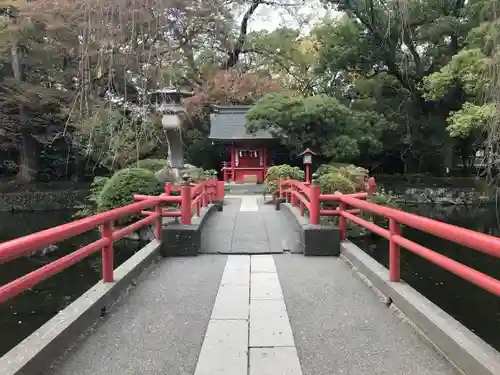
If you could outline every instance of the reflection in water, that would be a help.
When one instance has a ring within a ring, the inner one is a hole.
[[[101,258],[99,252],[77,264],[39,284],[30,290],[0,305],[0,330],[1,334],[0,347],[0,357],[65,307],[86,291],[100,279]],[[0,286],[44,265],[89,243],[98,239],[98,231],[92,231],[68,240],[46,250],[43,255],[39,253],[17,259],[6,264],[0,264]],[[5,241],[71,221],[72,211],[53,211],[55,212],[0,213],[0,242]],[[115,244],[115,267],[120,265],[145,244],[137,241],[121,240]]]
[[[500,351],[500,298],[488,293],[466,281],[438,267],[426,260],[403,249],[401,253],[401,278],[481,337],[491,345]],[[426,205],[404,207],[406,211],[411,212],[455,225],[497,236],[500,235],[500,229],[495,205],[439,207]],[[411,228],[403,228],[403,235],[411,240],[500,280],[500,259],[442,240]],[[388,241],[379,237],[370,236],[353,241],[384,266],[388,267]]]

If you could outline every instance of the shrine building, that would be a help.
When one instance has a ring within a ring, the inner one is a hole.
[[[224,162],[222,168],[224,181],[235,183],[262,183],[265,178],[269,161],[268,152],[268,145],[276,139],[268,131],[260,130],[253,134],[248,132],[245,125],[246,121],[245,116],[251,105],[215,105],[211,107],[210,124],[211,122],[209,139],[228,145],[229,150],[230,160]]]

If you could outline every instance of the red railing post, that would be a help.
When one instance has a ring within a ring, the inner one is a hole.
[[[211,204],[215,201],[216,197],[217,184],[217,180],[218,179],[214,178],[211,180],[210,189],[210,199],[209,203]]]
[[[188,181],[180,187],[181,193],[181,220],[182,224],[191,224],[192,210],[192,203],[191,186]]]
[[[161,241],[163,225],[162,222],[162,206],[160,202],[155,205],[155,213],[158,215],[155,221],[155,236],[156,240]]]
[[[343,241],[347,239],[347,235],[346,220],[344,216],[343,217],[342,212],[346,211],[347,207],[347,206],[344,202],[340,201],[339,208],[341,212],[339,216],[339,224],[340,240]]]
[[[295,186],[296,185],[291,185],[291,205],[294,206],[294,207],[298,205],[298,199],[295,194],[296,191],[298,191]]]
[[[216,196],[218,200],[223,200],[224,198],[224,188],[225,182],[223,181],[217,181],[216,190]]]
[[[368,180],[368,195],[371,196],[375,194],[376,188],[376,182],[375,178],[371,177]]]
[[[203,208],[208,206],[208,194],[207,183],[208,182],[204,181],[202,183],[202,190],[201,192],[202,196],[201,200]]]
[[[311,184],[309,188],[310,210],[309,215],[310,215],[309,219],[309,223],[312,224],[316,225],[320,224],[320,186],[314,185],[316,184]]]
[[[101,238],[105,238],[109,239],[109,243],[102,248],[102,274],[103,282],[113,282],[114,278],[113,277],[114,264],[113,255],[113,221],[108,221],[101,226]]]
[[[392,237],[400,234],[400,228],[398,223],[394,219],[390,218],[389,221],[389,275],[390,281],[396,282],[400,281],[400,246],[393,241]]]
[[[171,188],[170,184],[166,183],[165,182],[164,189],[164,193],[168,196],[170,196],[171,192]]]

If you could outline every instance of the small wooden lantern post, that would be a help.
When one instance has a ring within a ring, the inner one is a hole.
[[[313,154],[315,157],[316,153],[313,152],[313,151],[308,148],[302,152],[299,156],[303,156],[303,163],[305,166],[305,177],[306,181],[304,181],[308,184],[310,184],[311,180],[311,172],[310,170],[312,162],[312,158]]]

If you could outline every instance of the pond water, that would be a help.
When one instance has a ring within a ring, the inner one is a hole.
[[[401,253],[401,278],[444,310],[477,334],[496,349],[500,351],[500,299],[468,282],[446,271],[424,259],[402,248]],[[500,236],[500,207],[493,205],[440,207],[428,205],[404,206],[405,211],[410,212],[459,226],[496,236]],[[500,259],[443,240],[411,228],[403,228],[403,236],[435,251],[445,255],[500,280]],[[357,244],[376,260],[387,267],[389,258],[388,241],[377,236],[370,235],[361,239],[353,240]]]
[[[96,254],[39,284],[27,292],[23,293],[0,305],[0,357],[4,354],[77,298],[97,282],[101,276],[101,261],[100,252]],[[34,212],[12,213],[0,212],[0,242],[8,240],[68,222],[72,220],[73,211],[55,211],[53,212]],[[97,231],[92,231],[63,242],[52,252],[44,256],[40,255],[19,258],[6,264],[0,264],[0,286],[23,275],[96,240],[99,235]],[[122,240],[115,243],[115,267],[117,267],[142,247],[145,244],[138,241]]]
[[[401,250],[402,278],[493,346],[500,350],[500,299],[406,251]],[[0,305],[0,357],[97,282],[100,278],[100,253],[92,256],[7,302]],[[495,205],[441,207],[422,205],[404,207],[405,210],[446,222],[494,235],[500,235],[499,218]],[[441,240],[410,228],[403,228],[404,236],[434,250],[500,279],[500,260]],[[0,241],[4,241],[71,221],[72,211],[57,211],[40,213],[0,213]],[[12,280],[57,258],[93,241],[98,238],[98,233],[93,231],[61,243],[56,250],[46,256],[26,257],[0,266],[0,285]],[[385,266],[388,264],[388,246],[386,240],[371,235],[354,241]],[[123,240],[115,244],[115,267],[122,263],[142,247],[145,243]]]

